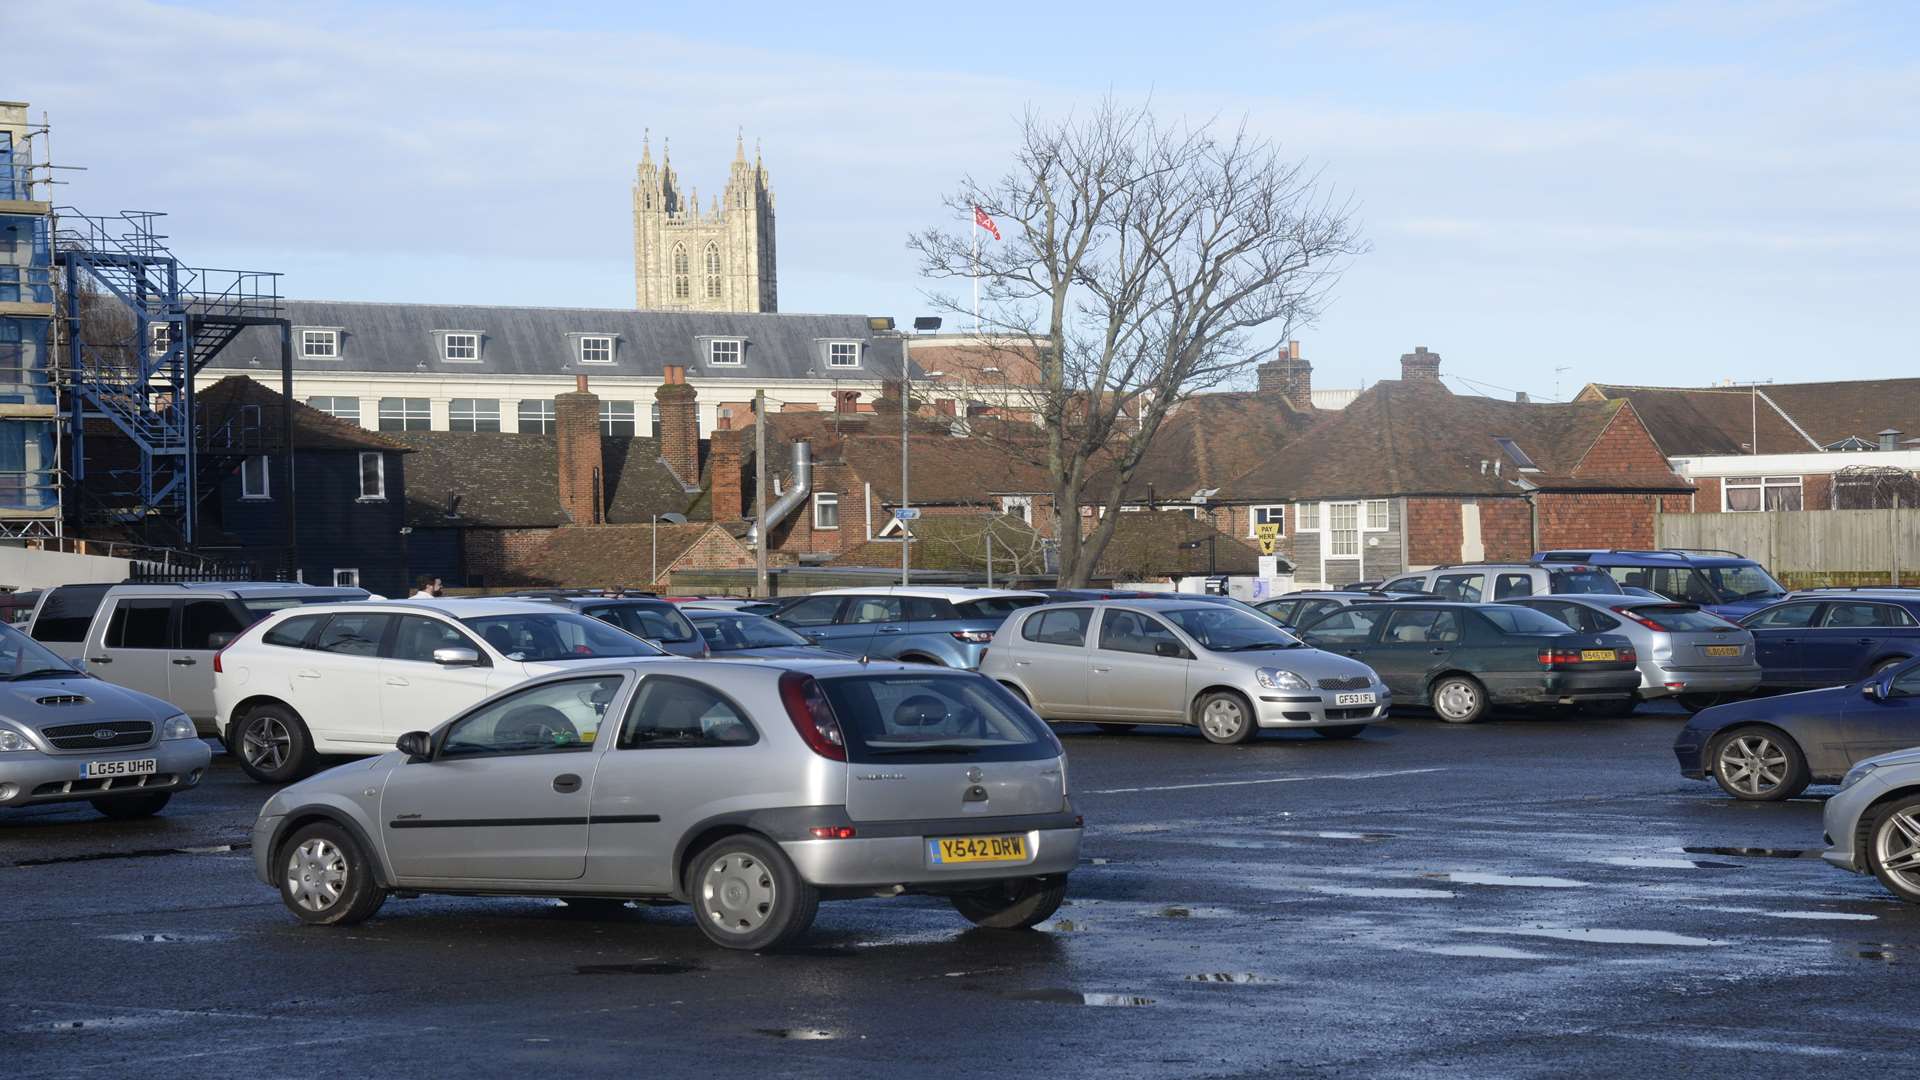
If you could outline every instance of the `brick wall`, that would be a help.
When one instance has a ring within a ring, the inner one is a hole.
[[[1803,491],[1803,509],[1808,510],[1824,510],[1833,508],[1832,497],[1832,476],[1828,474],[1804,476],[1802,481]]]
[[[604,503],[604,478],[599,475],[603,462],[598,397],[584,389],[585,379],[580,379],[582,389],[555,396],[558,475],[556,479],[561,506],[575,524],[600,524]]]
[[[1462,540],[1461,498],[1411,497],[1406,499],[1407,561],[1408,566],[1427,566],[1460,561]]]
[[[660,411],[660,418],[655,433],[660,442],[662,458],[674,474],[685,484],[693,485],[699,482],[697,407],[697,392],[684,382],[684,368],[669,365],[664,368],[666,381],[654,391]]]
[[[732,521],[741,519],[746,511],[743,505],[743,439],[751,432],[731,430],[715,431],[710,440],[710,472],[711,514],[714,521]]]
[[[520,568],[537,560],[553,530],[547,528],[513,529],[469,528],[464,531],[465,558],[469,580],[477,578],[489,587],[517,584],[520,580]]]
[[[712,530],[703,536],[668,566],[662,568],[660,585],[670,583],[675,571],[726,569],[753,569],[756,563],[753,552],[739,541],[720,530]]]
[[[1543,494],[1537,497],[1540,510],[1541,546],[1546,548],[1567,547],[1610,547],[1644,549],[1655,546],[1654,525],[1655,507],[1663,503],[1684,508],[1686,497],[1630,494]]]
[[[1692,508],[1697,512],[1720,512],[1722,508],[1722,490],[1720,477],[1705,477],[1695,480],[1696,494]]]
[[[1607,475],[1631,475],[1662,478],[1672,475],[1670,465],[1644,426],[1636,412],[1629,406],[1622,406],[1589,448],[1575,469],[1573,475],[1580,476]]]

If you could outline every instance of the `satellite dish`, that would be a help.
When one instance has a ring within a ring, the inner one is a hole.
[[[689,523],[687,517],[683,514],[675,512],[660,514],[660,520],[673,524],[685,524]]]

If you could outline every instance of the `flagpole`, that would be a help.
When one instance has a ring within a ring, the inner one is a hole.
[[[976,206],[972,230],[973,264],[973,331],[978,336],[980,332],[979,267],[980,227],[978,218],[979,210]]]

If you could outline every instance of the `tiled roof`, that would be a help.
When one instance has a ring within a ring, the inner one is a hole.
[[[995,513],[972,514],[938,514],[922,517],[913,523],[913,540],[910,553],[911,567],[922,570],[984,571],[986,566],[987,538],[992,535],[995,574],[1039,574],[1045,571],[1045,558],[1039,534],[1019,518]],[[846,567],[898,567],[900,556],[899,542],[888,538],[864,542],[840,554],[828,565]]]
[[[1624,406],[1624,402],[1528,403],[1454,395],[1439,385],[1397,380],[1376,383],[1344,410],[1325,419],[1265,461],[1223,485],[1218,498],[1231,501],[1381,497],[1412,494],[1515,495],[1519,476],[1542,489],[1585,490],[1687,491],[1691,488],[1667,471],[1650,469],[1623,474],[1575,475],[1584,455]],[[1523,475],[1495,439],[1510,438],[1540,469]]]
[[[1213,569],[1220,574],[1248,575],[1258,572],[1258,549],[1214,529],[1209,523],[1178,511],[1119,513],[1112,536],[1097,565],[1093,576],[1118,582],[1204,574],[1210,570],[1208,537],[1213,536]]]
[[[245,375],[232,375],[194,393],[201,445],[218,449],[223,446],[267,452],[280,448],[282,408],[286,400],[275,390]],[[391,439],[295,401],[292,412],[294,445],[301,449],[376,450],[403,451],[407,448]]]
[[[1879,431],[1893,429],[1910,436],[1920,433],[1920,378],[1885,379],[1760,385],[1757,390],[1746,387],[1698,388],[1650,387],[1591,384],[1581,396],[1631,400],[1661,448],[1669,456],[1726,454],[1810,452],[1855,436],[1876,446]]]
[[[1235,392],[1197,395],[1185,402],[1165,421],[1127,488],[1128,499],[1183,502],[1199,490],[1216,488],[1271,458],[1315,423],[1318,414],[1300,411],[1277,393]],[[1089,489],[1091,499],[1104,499],[1108,481],[1097,475]]]
[[[569,523],[559,501],[556,436],[536,434],[416,431],[389,436],[414,451],[407,461],[408,524],[418,527],[475,526],[504,527],[551,527]],[[653,438],[613,437],[602,439],[608,520],[614,523],[646,523],[654,513],[688,513],[696,500],[660,461],[658,443]],[[457,496],[457,518],[446,515],[451,500]]]
[[[543,539],[537,554],[517,561],[519,584],[564,587],[646,586],[656,559],[662,574],[690,548],[717,527],[709,523],[659,524],[657,557],[655,547],[655,528],[646,523],[621,525],[569,526],[555,529]]]

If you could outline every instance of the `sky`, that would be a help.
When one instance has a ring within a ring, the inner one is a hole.
[[[630,187],[645,133],[705,199],[721,189],[739,131],[760,144],[777,195],[780,309],[910,317],[933,311],[906,236],[951,221],[940,200],[963,179],[1005,172],[1023,111],[1063,118],[1110,95],[1174,116],[1246,125],[1317,169],[1327,190],[1352,199],[1370,249],[1349,266],[1317,324],[1295,330],[1318,387],[1354,387],[1398,375],[1398,356],[1421,344],[1439,353],[1457,391],[1567,398],[1587,381],[1672,385],[1917,375],[1920,338],[1920,5],[1783,0],[1609,3],[1142,3],[798,4],[741,0],[723,5],[630,2],[456,3],[449,0],[158,3],[151,0],[0,0],[0,99],[27,100],[52,123],[64,203],[92,212],[163,210],[170,246],[188,264],[283,271],[283,293],[296,298],[616,307],[632,306]]]

